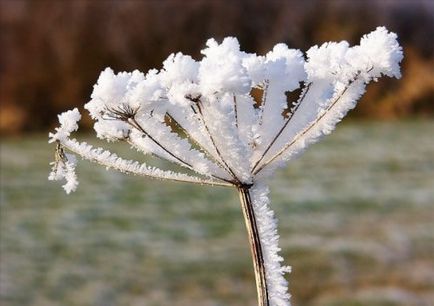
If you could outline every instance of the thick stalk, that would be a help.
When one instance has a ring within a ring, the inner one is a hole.
[[[263,254],[258,227],[249,190],[250,186],[240,186],[238,189],[241,205],[244,217],[250,245],[254,269],[258,300],[258,306],[269,306],[268,290],[266,281],[265,268]]]

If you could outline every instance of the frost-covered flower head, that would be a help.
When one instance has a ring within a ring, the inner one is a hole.
[[[220,45],[213,39],[208,40],[206,44],[207,48],[201,51],[204,57],[200,63],[199,74],[199,82],[202,92],[206,95],[208,94],[230,92],[238,94],[245,94],[249,92],[251,87],[251,80],[246,69],[242,64],[242,59],[245,55],[245,53],[240,51],[240,46],[238,40],[233,37],[226,37]]]
[[[346,57],[349,64],[360,71],[370,71],[369,76],[374,79],[375,79],[384,75],[391,77],[400,78],[401,76],[400,68],[399,64],[403,58],[402,48],[397,41],[397,35],[394,33],[389,33],[385,27],[379,27],[377,30],[368,34],[363,36],[360,42],[360,45],[352,48],[348,53]]]
[[[50,135],[50,141],[58,144],[56,159],[50,179],[66,179],[65,191],[73,191],[77,186],[74,158],[62,152],[67,149],[89,160],[126,173],[170,180],[235,187],[252,201],[260,238],[262,263],[267,268],[261,284],[267,288],[267,305],[288,305],[287,283],[282,275],[289,269],[280,265],[281,258],[278,254],[276,224],[268,202],[266,180],[278,168],[302,153],[308,146],[333,130],[335,126],[357,102],[369,82],[383,76],[400,78],[400,63],[404,55],[395,35],[384,28],[380,27],[362,38],[359,45],[351,47],[348,42],[330,42],[310,48],[304,57],[302,52],[281,43],[264,55],[242,52],[237,38],[227,37],[220,43],[213,39],[207,41],[200,61],[179,53],[170,55],[164,62],[161,70],[154,69],[145,74],[138,71],[116,73],[108,67],[102,72],[85,107],[95,121],[94,127],[98,137],[111,141],[120,140],[140,151],[184,167],[188,173],[157,169],[137,162],[126,160],[105,150],[71,139],[70,134],[77,129],[80,115],[76,108],[59,116],[60,127]],[[301,93],[296,101],[287,101],[287,94],[301,88]],[[262,93],[259,101],[253,97],[252,90]]]
[[[391,77],[401,78],[400,68],[399,64],[403,57],[402,49],[398,43],[396,34],[388,32],[385,27],[378,27],[375,31],[363,36],[359,45],[352,47],[345,41],[337,43],[333,42],[326,43],[319,47],[315,46],[307,51],[308,61],[306,64],[306,70],[310,80],[321,79],[330,79],[337,78],[341,81],[347,81],[357,74],[361,74],[366,82],[384,75]]]
[[[70,136],[70,134],[78,129],[78,122],[81,118],[81,115],[76,107],[72,110],[67,111],[58,115],[58,119],[61,126],[55,129],[56,133],[49,133],[50,140],[48,141],[51,143],[55,141],[59,141],[66,138]]]

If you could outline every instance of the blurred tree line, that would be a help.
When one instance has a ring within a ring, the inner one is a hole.
[[[46,130],[55,124],[57,113],[75,106],[81,106],[88,100],[94,84],[101,70],[108,66],[116,70],[138,70],[146,71],[151,68],[160,68],[162,62],[170,53],[178,51],[200,58],[200,50],[209,37],[220,39],[226,36],[237,36],[243,49],[250,52],[265,53],[276,43],[285,42],[291,47],[306,51],[311,45],[333,40],[348,40],[351,44],[358,43],[360,36],[382,25],[397,33],[404,48],[403,78],[399,80],[383,79],[370,87],[361,104],[352,116],[382,118],[392,118],[417,115],[430,116],[434,115],[434,45],[434,1],[412,0],[336,0],[332,1],[310,0],[293,1],[253,0],[224,1],[220,0],[112,1],[108,0],[92,1],[42,1],[0,0],[0,106],[0,131],[6,133],[23,131]]]

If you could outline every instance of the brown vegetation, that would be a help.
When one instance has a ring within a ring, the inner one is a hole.
[[[388,118],[416,115],[432,115],[434,111],[434,67],[432,38],[434,34],[434,3],[429,1],[260,1],[99,1],[0,1],[1,52],[0,57],[0,132],[44,130],[53,125],[59,112],[86,102],[100,71],[108,65],[118,70],[148,69],[161,66],[161,62],[172,52],[180,51],[198,57],[206,39],[210,37],[220,38],[230,35],[238,37],[244,49],[261,53],[265,52],[278,42],[285,42],[292,47],[305,50],[313,44],[331,40],[346,39],[355,44],[361,35],[370,31],[381,24],[398,33],[406,55],[403,65],[403,80],[384,80],[372,85],[354,116]]]

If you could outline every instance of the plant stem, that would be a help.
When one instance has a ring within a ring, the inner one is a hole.
[[[223,158],[223,157],[217,145],[213,136],[212,135],[207,123],[201,106],[200,101],[197,104],[198,112],[202,121],[206,131],[213,145],[215,150],[221,161],[223,163],[227,170],[236,182],[237,182],[241,181],[239,180],[234,172]],[[194,108],[192,108],[193,110],[194,112]]]
[[[238,129],[238,112],[237,101],[235,93],[233,96],[233,105],[234,109],[235,123],[235,124]]]
[[[223,164],[216,158],[201,144],[199,140],[195,139],[177,120],[169,113],[165,114],[168,116],[169,120],[170,120],[184,132],[185,136],[189,139],[191,143],[193,143],[197,145],[200,151],[204,152],[207,157],[218,166],[225,171],[227,171],[227,170]]]
[[[315,127],[319,121],[323,119],[329,112],[340,100],[353,83],[359,78],[360,72],[352,79],[344,89],[330,104],[314,121],[305,128],[294,137],[291,142],[287,143],[284,147],[273,156],[265,162],[259,167],[252,171],[254,176],[258,173],[277,158],[279,157],[288,149],[301,138]],[[371,68],[368,72],[373,69]]]
[[[229,183],[211,180],[195,176],[189,176],[183,173],[170,172],[168,176],[163,174],[168,172],[164,171],[153,173],[149,168],[141,169],[124,165],[133,161],[125,160],[117,156],[117,161],[121,160],[125,163],[118,164],[100,156],[99,149],[91,148],[89,149],[87,154],[83,153],[83,149],[80,149],[81,144],[76,140],[67,138],[59,141],[62,146],[72,152],[80,156],[84,159],[104,166],[108,169],[111,168],[119,171],[123,173],[147,177],[156,179],[190,183],[205,185],[211,185],[228,187],[232,187],[234,183]],[[184,177],[180,177],[179,175],[185,175]],[[114,155],[110,153],[112,157]]]
[[[284,124],[278,132],[264,151],[261,156],[254,165],[252,169],[252,172],[254,172],[266,155],[271,148],[280,136],[291,120],[295,113],[306,96],[309,89],[311,85],[311,83],[309,83],[306,87],[304,92],[302,94],[298,102],[295,106],[291,111],[289,116]]]
[[[250,245],[254,269],[256,283],[258,302],[258,306],[269,306],[268,290],[266,280],[264,260],[263,255],[259,232],[252,201],[249,190],[251,186],[239,186],[238,189],[241,205],[244,217]]]
[[[145,135],[159,147],[165,152],[175,159],[179,164],[193,171],[198,172],[192,165],[173,153],[159,142],[153,137],[137,122],[135,118],[130,118],[127,122],[132,126],[137,129]],[[212,177],[230,184],[232,183],[231,181],[224,178],[222,178],[216,175],[211,175],[211,178]],[[165,158],[163,158],[169,161],[171,161],[169,159]]]

